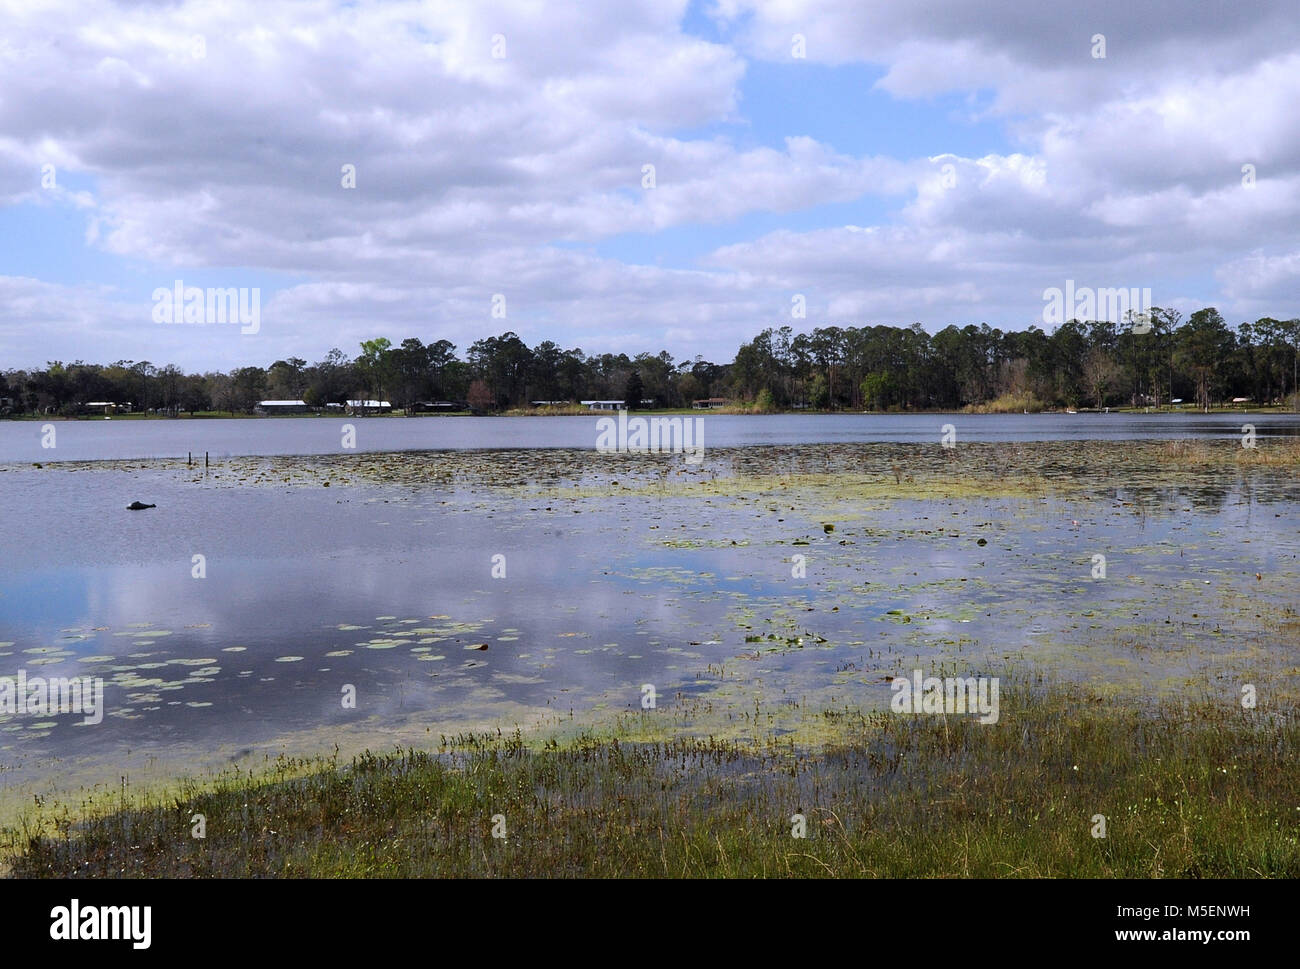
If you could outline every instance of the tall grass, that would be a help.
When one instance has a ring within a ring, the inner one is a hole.
[[[697,738],[630,744],[609,733],[535,746],[520,736],[464,736],[445,741],[441,751],[366,754],[345,765],[283,760],[264,776],[228,775],[173,799],[83,818],[33,819],[12,836],[13,874],[25,877],[295,876],[896,877],[1300,877],[1300,729],[1293,708],[1267,715],[1218,702],[1166,702],[1146,711],[1104,703],[1099,697],[1039,688],[1025,679],[1004,690],[1000,722],[986,726],[964,717],[914,717],[829,711],[819,714],[837,738],[822,749],[796,749],[773,738],[748,744]],[[207,815],[207,838],[191,837],[193,814]],[[807,838],[791,837],[795,814],[806,817]],[[493,815],[503,816],[506,839],[492,837]],[[1099,814],[1105,817],[1106,837],[1094,837]]]
[[[1255,447],[1231,446],[1192,440],[1177,440],[1164,443],[1156,452],[1158,460],[1167,463],[1194,466],[1225,465],[1231,464],[1261,466],[1283,466],[1300,465],[1300,439],[1286,439],[1278,441],[1257,441]]]
[[[1040,413],[1046,405],[1030,392],[1022,392],[1005,394],[993,400],[980,403],[967,405],[964,409],[964,413],[979,414],[1020,413]]]

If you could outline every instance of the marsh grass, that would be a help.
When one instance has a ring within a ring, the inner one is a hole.
[[[966,717],[823,712],[834,739],[815,749],[799,749],[774,737],[756,743],[680,737],[656,743],[628,743],[614,731],[558,741],[492,734],[444,738],[441,750],[365,754],[349,762],[282,760],[263,774],[231,773],[169,799],[87,816],[30,817],[9,835],[14,875],[22,877],[496,876],[699,877],[1295,877],[1300,874],[1300,775],[1293,769],[1300,739],[1296,710],[1247,711],[1221,701],[1165,701],[1146,709],[1110,703],[1088,691],[1048,689],[1023,675],[1004,685],[1000,722],[984,726]],[[807,839],[793,839],[791,817],[798,812],[807,818]],[[207,817],[207,839],[191,838],[191,815]],[[492,815],[505,815],[506,840],[491,838]],[[1090,835],[1097,813],[1107,817],[1107,838]]]
[[[209,469],[187,468],[184,459],[145,459],[45,464],[43,474],[95,471],[159,471],[199,487],[301,487],[395,486],[456,488],[571,499],[628,494],[639,488],[682,496],[784,487],[845,489],[859,497],[960,497],[1091,493],[1120,481],[1129,486],[1205,485],[1205,475],[1229,467],[1285,472],[1300,466],[1300,439],[1263,439],[1251,450],[1234,441],[1125,441],[1122,451],[1108,441],[1050,441],[1025,444],[979,442],[944,449],[929,443],[778,445],[762,448],[708,448],[705,466],[688,465],[679,454],[601,453],[579,449],[401,452],[363,452],[351,455],[222,458]],[[32,469],[0,463],[0,472]]]
[[[654,417],[687,415],[697,417],[711,415],[735,415],[784,413],[769,403],[757,401],[752,404],[742,402],[714,408],[704,409],[689,407],[671,407],[636,409],[629,413],[633,416]],[[545,405],[533,407],[507,409],[496,416],[514,417],[523,416],[617,416],[617,411],[596,411],[577,403],[561,405]]]
[[[992,400],[977,404],[970,404],[963,409],[963,413],[974,414],[994,414],[1039,413],[1043,411],[1046,405],[1031,393],[1027,392],[1009,393]]]
[[[1158,460],[1167,463],[1191,466],[1223,466],[1232,465],[1286,467],[1300,465],[1300,439],[1287,439],[1280,441],[1264,441],[1251,448],[1234,445],[1213,445],[1200,441],[1176,440],[1163,443],[1156,453]]]
[[[545,405],[537,407],[517,408],[512,408],[505,411],[502,416],[512,417],[525,416],[571,416],[590,415],[595,413],[587,407],[577,403],[560,405]]]

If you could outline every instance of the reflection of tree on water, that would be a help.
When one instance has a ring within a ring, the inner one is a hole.
[[[1201,513],[1220,513],[1226,508],[1239,506],[1248,510],[1255,505],[1272,505],[1293,503],[1300,499],[1300,480],[1284,473],[1255,477],[1242,476],[1231,482],[1161,487],[1151,486],[1109,488],[1101,494],[1114,502],[1132,506],[1135,513],[1162,517],[1189,510]]]
[[[1175,516],[1189,508],[1202,513],[1219,513],[1230,504],[1253,503],[1256,499],[1255,491],[1247,482],[1237,482],[1230,485],[1215,485],[1120,488],[1109,489],[1105,494],[1115,502],[1132,508],[1134,515],[1160,517]]]

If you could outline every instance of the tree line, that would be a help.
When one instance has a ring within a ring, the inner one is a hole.
[[[102,401],[140,411],[177,415],[209,412],[252,413],[264,399],[301,400],[314,409],[353,400],[386,400],[410,413],[426,403],[446,401],[480,412],[498,412],[542,401],[653,399],[656,407],[681,407],[703,398],[721,398],[767,411],[793,408],[897,411],[970,408],[1013,409],[1166,405],[1177,398],[1204,408],[1242,398],[1257,404],[1284,403],[1295,396],[1300,367],[1300,320],[1261,319],[1231,328],[1215,308],[1199,309],[1184,321],[1178,311],[1156,308],[1122,323],[1072,320],[1047,333],[1037,327],[1005,332],[985,325],[948,326],[931,335],[920,326],[827,326],[796,334],[790,326],[766,329],[740,347],[730,364],[675,360],[669,352],[591,355],[544,341],[531,348],[513,332],[477,340],[461,356],[447,339],[426,344],[413,336],[394,346],[386,337],[363,341],[355,358],[336,348],[315,364],[295,356],[225,372],[187,373],[175,366],[123,360],[110,364],[49,362],[44,369],[0,371],[0,413],[73,416]]]

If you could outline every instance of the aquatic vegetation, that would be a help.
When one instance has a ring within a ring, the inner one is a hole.
[[[1217,466],[1300,466],[1300,439],[1285,439],[1280,441],[1260,441],[1253,447],[1244,447],[1238,444],[1229,447],[1212,445],[1196,440],[1180,440],[1165,442],[1157,451],[1158,460],[1167,463],[1202,467]]]
[[[1142,717],[1193,691],[1230,695],[1244,682],[1268,683],[1270,704],[1296,702],[1300,621],[1294,612],[1300,538],[1295,526],[1300,487],[1281,441],[1261,439],[1255,454],[1234,441],[1210,442],[1180,457],[1164,442],[1043,442],[1032,444],[835,444],[711,450],[703,469],[686,468],[664,456],[531,451],[234,459],[218,463],[207,478],[165,462],[130,462],[129,474],[151,475],[202,502],[229,488],[271,502],[271,487],[325,515],[349,506],[406,571],[463,549],[444,534],[469,535],[533,557],[526,570],[511,558],[512,599],[498,598],[486,567],[451,590],[431,579],[413,594],[388,592],[397,571],[379,572],[369,597],[279,623],[237,627],[217,611],[143,613],[157,622],[103,624],[108,616],[71,616],[10,647],[24,658],[104,675],[123,738],[192,731],[237,741],[298,742],[309,751],[327,750],[346,735],[336,722],[318,726],[321,691],[368,675],[366,736],[373,743],[421,743],[424,734],[480,717],[503,727],[543,721],[563,742],[582,730],[629,745],[718,742],[752,757],[754,744],[787,742],[809,758],[832,755],[846,721],[888,708],[888,676],[915,665],[985,670],[1013,662]],[[75,730],[7,723],[3,743],[28,757],[76,748]],[[620,720],[643,682],[655,682],[661,700],[656,716]],[[183,754],[156,749],[160,771],[189,769]],[[1089,573],[1098,550],[1109,559],[1104,583]],[[544,564],[561,557],[564,576],[548,583]],[[759,760],[745,770],[781,770],[790,764]],[[302,489],[323,478],[333,483],[328,495]],[[534,752],[542,734],[524,738]]]
[[[1208,697],[1143,711],[1036,684],[1038,677],[1011,677],[997,727],[960,716],[902,717],[831,708],[804,714],[822,722],[826,741],[811,749],[774,735],[747,741],[684,737],[638,743],[606,731],[526,738],[522,733],[443,736],[436,751],[367,752],[350,760],[279,758],[258,772],[236,771],[186,783],[166,795],[90,816],[32,813],[5,836],[17,877],[466,877],[760,877],[1295,877],[1300,874],[1300,779],[1290,767],[1300,744],[1300,709],[1248,712]],[[208,838],[187,837],[193,811],[208,817]],[[1090,836],[1097,813],[1109,819],[1105,839]],[[506,838],[493,839],[491,815],[506,817]],[[806,820],[806,838],[792,837],[796,815]]]

